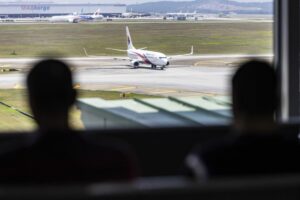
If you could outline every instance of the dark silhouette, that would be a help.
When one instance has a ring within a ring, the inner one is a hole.
[[[30,106],[36,121],[41,132],[54,130],[54,131],[58,130],[62,131],[65,130],[69,130],[69,110],[74,103],[76,98],[76,92],[73,88],[73,84],[71,71],[66,64],[60,61],[56,60],[45,60],[38,63],[33,68],[28,75],[27,82],[29,96],[29,100]]]
[[[274,120],[275,115],[275,111],[278,105],[277,84],[276,75],[274,70],[271,65],[266,62],[260,61],[250,61],[245,63],[239,68],[235,74],[232,79],[232,106],[234,119],[233,124],[236,131],[272,131],[276,128],[276,124]]]
[[[278,103],[276,74],[271,65],[263,61],[250,61],[241,65],[233,77],[232,82],[232,89],[233,115],[234,115],[232,135],[226,137],[197,147],[192,152],[186,159],[186,164],[190,173],[199,178],[240,175],[255,175],[259,174],[299,172],[300,166],[298,156],[300,152],[297,140],[286,140],[280,132],[274,119],[276,110]]]
[[[0,181],[11,182],[18,181],[46,183],[52,182],[101,181],[111,181],[130,180],[136,177],[137,173],[134,157],[128,147],[124,144],[111,139],[106,138],[96,143],[89,140],[79,133],[71,130],[68,123],[69,117],[69,110],[74,103],[76,98],[76,91],[73,89],[72,76],[71,72],[67,65],[61,61],[53,59],[48,59],[37,63],[29,73],[27,80],[30,104],[33,114],[38,125],[38,132],[36,140],[26,146],[5,154],[1,157],[0,172]]]

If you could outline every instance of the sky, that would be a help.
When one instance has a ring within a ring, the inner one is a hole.
[[[14,1],[23,2],[59,2],[82,3],[80,2],[89,3],[117,3],[128,4],[132,4],[148,2],[163,1],[161,0],[0,0],[0,2],[10,2]],[[233,1],[246,2],[270,2],[273,0],[235,0]],[[192,1],[190,0],[167,0],[170,1]]]

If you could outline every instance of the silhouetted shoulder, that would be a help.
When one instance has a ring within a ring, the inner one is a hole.
[[[300,152],[300,147],[296,141],[287,140],[279,134],[273,133],[275,134],[268,135],[261,133],[252,134],[248,133],[248,134],[241,135],[234,137],[228,137],[215,142],[196,147],[189,156],[197,160],[199,166],[192,166],[186,161],[187,167],[194,176],[198,176],[195,172],[197,168],[205,169],[206,175],[210,177],[233,176],[242,176],[264,174],[299,172],[300,170],[300,163],[297,157]]]
[[[15,150],[5,154],[0,157],[2,172],[5,171],[5,173],[0,173],[0,180],[12,181],[39,182],[60,182],[93,181],[97,182],[102,181],[126,181],[134,179],[138,173],[136,160],[134,154],[126,143],[120,141],[107,138],[103,138],[100,142],[90,141],[76,132],[71,131],[67,133],[55,134],[51,133],[41,134],[32,144],[24,146]]]

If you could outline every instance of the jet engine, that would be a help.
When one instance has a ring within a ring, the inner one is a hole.
[[[135,68],[137,68],[139,66],[139,62],[134,60],[132,62],[131,60],[131,65]]]
[[[68,21],[71,23],[78,23],[79,21],[79,19],[75,18],[70,18]]]

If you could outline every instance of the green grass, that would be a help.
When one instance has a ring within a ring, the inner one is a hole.
[[[120,92],[110,91],[102,91],[94,90],[96,91],[90,90],[78,90],[78,94],[79,98],[85,98],[96,97],[108,100],[126,99],[141,98],[156,98],[157,96],[148,95],[142,94],[130,93],[126,93],[126,97],[124,98],[121,97]]]
[[[32,119],[29,118],[10,108],[0,105],[0,131],[26,131],[35,129],[35,124]]]
[[[269,22],[253,23],[255,22],[228,22],[224,23],[216,22],[211,23],[129,23],[133,41],[135,46],[140,48],[146,46],[149,50],[161,51],[167,54],[179,54],[189,52],[191,44],[195,46],[195,54],[240,53],[272,53],[272,28],[273,24]],[[122,55],[122,52],[116,52],[105,49],[106,47],[125,49],[126,45],[125,29],[126,23],[112,23],[88,24],[85,23],[81,24],[62,24],[0,25],[0,57],[27,57],[38,56],[46,52],[58,52],[63,55],[68,56],[85,56],[81,48],[85,47],[91,55],[110,55],[115,54]],[[17,55],[11,55],[14,50]]]
[[[21,114],[15,110],[7,107],[0,104],[0,131],[25,131],[32,130],[36,128],[36,126],[33,120]],[[0,102],[3,102],[20,110],[30,114],[30,109],[27,102],[28,96],[26,90],[22,89],[0,89]],[[82,90],[78,90],[78,97],[80,98],[97,97],[109,100],[117,99],[121,99],[120,92],[100,91]],[[81,112],[75,108],[71,109],[71,117],[70,122],[72,126],[77,129],[81,129],[84,128],[80,118]],[[135,94],[131,93],[131,94],[126,95],[126,98],[146,98],[157,97],[155,96],[146,95],[140,94]]]

